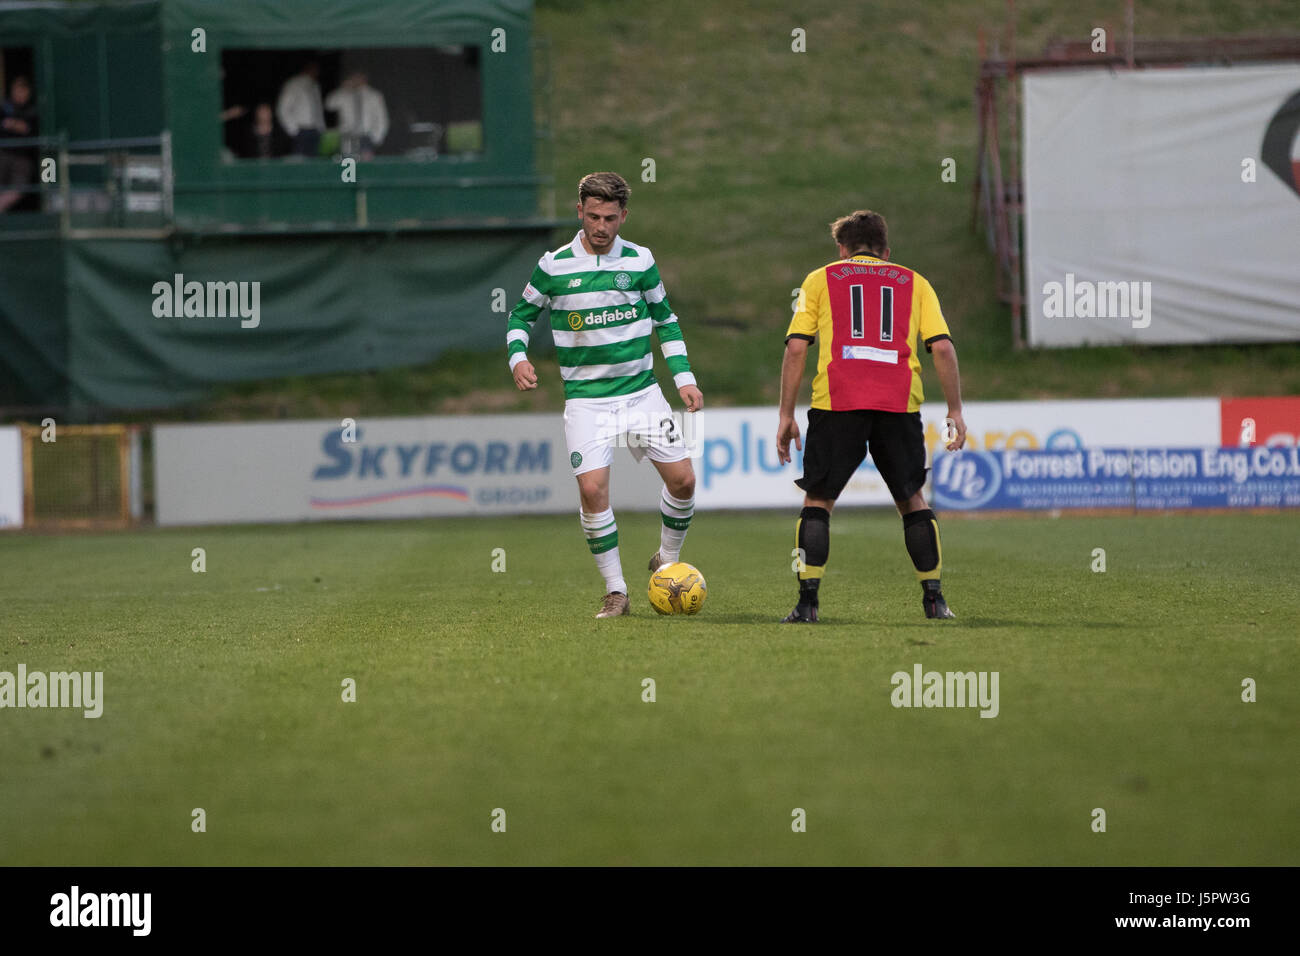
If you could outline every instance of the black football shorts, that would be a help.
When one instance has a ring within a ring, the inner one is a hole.
[[[905,501],[921,489],[926,481],[926,452],[920,413],[861,410],[832,411],[813,408],[809,410],[803,461],[804,475],[794,483],[815,499],[837,499],[869,451],[894,500]]]

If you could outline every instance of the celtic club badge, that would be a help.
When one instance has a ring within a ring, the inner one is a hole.
[[[626,290],[631,286],[632,282],[631,276],[624,272],[620,272],[615,276],[614,283],[619,290]]]

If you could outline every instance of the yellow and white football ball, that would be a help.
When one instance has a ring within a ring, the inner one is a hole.
[[[648,588],[649,600],[655,610],[664,615],[682,614],[691,615],[698,613],[704,603],[707,593],[706,581],[700,571],[692,565],[682,562],[663,565],[651,575]]]

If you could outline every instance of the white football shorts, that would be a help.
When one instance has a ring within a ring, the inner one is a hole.
[[[615,447],[627,447],[638,462],[647,456],[653,461],[672,462],[690,457],[689,448],[671,408],[657,383],[656,384],[637,393],[605,399],[579,399],[566,401],[564,414],[565,432],[573,475],[612,465]]]

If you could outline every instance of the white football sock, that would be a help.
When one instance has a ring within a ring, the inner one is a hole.
[[[661,514],[662,518],[660,556],[669,564],[679,560],[681,551],[694,510],[694,498],[684,499],[677,499],[670,494],[665,485],[661,494]]]
[[[581,524],[597,566],[605,581],[607,593],[618,592],[628,594],[628,589],[622,573],[618,544],[617,526],[611,508],[595,514],[580,512]]]

